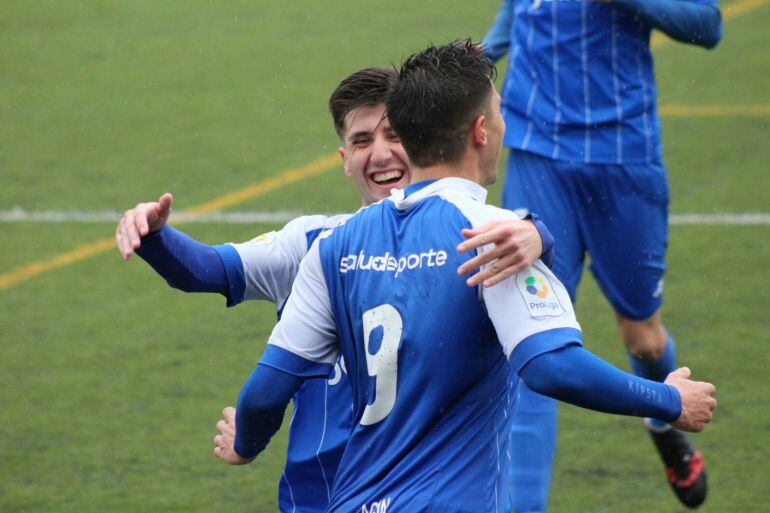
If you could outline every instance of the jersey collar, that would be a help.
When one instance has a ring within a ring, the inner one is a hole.
[[[476,183],[466,179],[455,177],[450,177],[437,180],[427,180],[411,184],[402,190],[398,189],[392,189],[390,199],[398,209],[403,210],[410,208],[421,200],[430,196],[437,195],[450,191],[458,191],[468,195],[473,199],[482,203],[486,201],[487,193],[486,189]]]
[[[409,196],[418,191],[436,182],[436,178],[431,180],[426,180],[410,184],[404,189],[404,197]]]

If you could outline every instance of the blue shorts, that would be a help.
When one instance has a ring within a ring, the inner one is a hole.
[[[665,167],[661,164],[621,165],[589,164],[554,160],[527,152],[510,150],[502,201],[504,207],[512,210],[525,209],[540,215],[555,238],[555,259],[553,269],[556,275],[565,285],[573,300],[581,277],[586,253],[590,256],[590,268],[604,294],[618,313],[632,320],[648,319],[660,308],[662,300],[665,252],[667,247],[669,193]]]

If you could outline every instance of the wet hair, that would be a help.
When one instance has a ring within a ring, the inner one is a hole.
[[[407,58],[403,63],[386,96],[386,107],[390,124],[398,135],[412,163],[422,168],[443,162],[450,163],[458,161],[464,152],[469,131],[474,120],[486,111],[496,74],[496,67],[482,52],[482,46],[468,39],[437,46],[432,46]]]
[[[356,72],[344,79],[333,92],[329,99],[329,109],[333,119],[335,129],[340,139],[344,138],[345,128],[345,119],[350,112],[360,107],[384,104],[387,91],[391,82],[396,76],[396,70],[387,68],[371,67]]]

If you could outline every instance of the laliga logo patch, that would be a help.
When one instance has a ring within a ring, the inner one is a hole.
[[[516,279],[518,289],[521,293],[526,306],[529,312],[532,317],[557,317],[563,315],[565,312],[548,278],[543,274],[536,272],[533,268],[522,273],[517,274]]]

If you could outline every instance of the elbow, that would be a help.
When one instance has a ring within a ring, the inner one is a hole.
[[[722,39],[722,30],[721,25],[718,28],[714,33],[714,34],[709,37],[704,39],[703,47],[709,50],[714,49]]]
[[[720,22],[719,26],[712,31],[707,34],[700,37],[697,43],[705,49],[710,50],[714,49],[722,39],[722,28]]]
[[[704,48],[710,50],[715,48],[721,40],[723,35],[723,27],[721,15],[718,9],[714,8],[706,25],[706,29],[698,37],[697,43]]]
[[[169,277],[166,281],[169,286],[174,289],[179,290],[186,293],[194,292],[194,289],[189,282],[182,280],[177,280]]]
[[[548,397],[554,398],[557,393],[557,387],[554,386],[554,382],[546,379],[539,379],[528,376],[520,376],[522,380],[527,386],[530,389],[538,394]]]
[[[569,373],[569,369],[562,367],[558,363],[553,361],[550,354],[538,356],[537,361],[532,362],[523,368],[519,375],[522,381],[533,391],[541,395],[553,398],[557,398],[562,387],[565,375]]]

